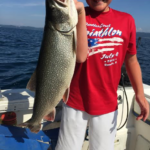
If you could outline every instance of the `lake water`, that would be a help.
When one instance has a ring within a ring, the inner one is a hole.
[[[38,58],[41,43],[42,39],[43,31],[42,29],[35,29],[37,28],[30,29],[13,27],[1,26],[0,29],[0,86],[2,89],[19,88],[25,88],[28,81],[36,66]],[[143,78],[143,82],[150,85],[150,33],[137,33],[137,38],[141,36],[141,41],[139,46],[137,55],[142,71]]]

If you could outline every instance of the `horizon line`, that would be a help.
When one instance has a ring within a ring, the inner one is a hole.
[[[20,27],[24,27],[35,28],[39,28],[44,29],[44,25],[43,27],[39,27],[27,25],[18,25],[4,24],[0,24],[0,26],[9,26]],[[137,34],[137,32],[140,33],[150,33],[150,31],[136,31]]]

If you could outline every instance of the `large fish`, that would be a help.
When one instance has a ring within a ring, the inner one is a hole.
[[[62,98],[66,101],[69,93],[69,90],[68,90],[74,71],[76,59],[76,25],[78,20],[76,8],[73,0],[46,0],[46,11],[45,26],[44,30],[43,39],[41,46],[39,57],[36,70],[31,77],[27,85],[27,88],[33,91],[35,90],[35,101],[33,110],[33,114],[30,120],[24,123],[20,124],[20,126],[25,126],[29,128],[33,132],[37,133],[40,129],[41,121],[44,116],[48,115],[49,120],[53,121],[55,117],[55,108]]]

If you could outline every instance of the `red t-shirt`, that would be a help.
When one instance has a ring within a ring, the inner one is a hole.
[[[92,115],[99,115],[108,113],[117,110],[117,90],[120,79],[121,73],[121,69],[126,53],[132,54],[132,55],[136,54],[136,30],[134,20],[129,14],[111,9],[107,12],[101,13],[94,11],[88,7],[85,8],[86,12],[86,21],[88,41],[89,51],[87,59],[84,63],[76,63],[76,66],[73,78],[70,87],[70,93],[67,105],[74,108],[79,110],[84,111]]]

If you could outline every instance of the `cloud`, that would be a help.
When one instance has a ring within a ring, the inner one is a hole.
[[[0,4],[0,7],[30,7],[41,6],[45,6],[45,2],[41,2],[39,3],[25,3],[23,4],[19,3],[21,4],[15,3],[10,3]]]
[[[136,31],[138,32],[142,32],[144,30],[141,28],[137,28]]]

